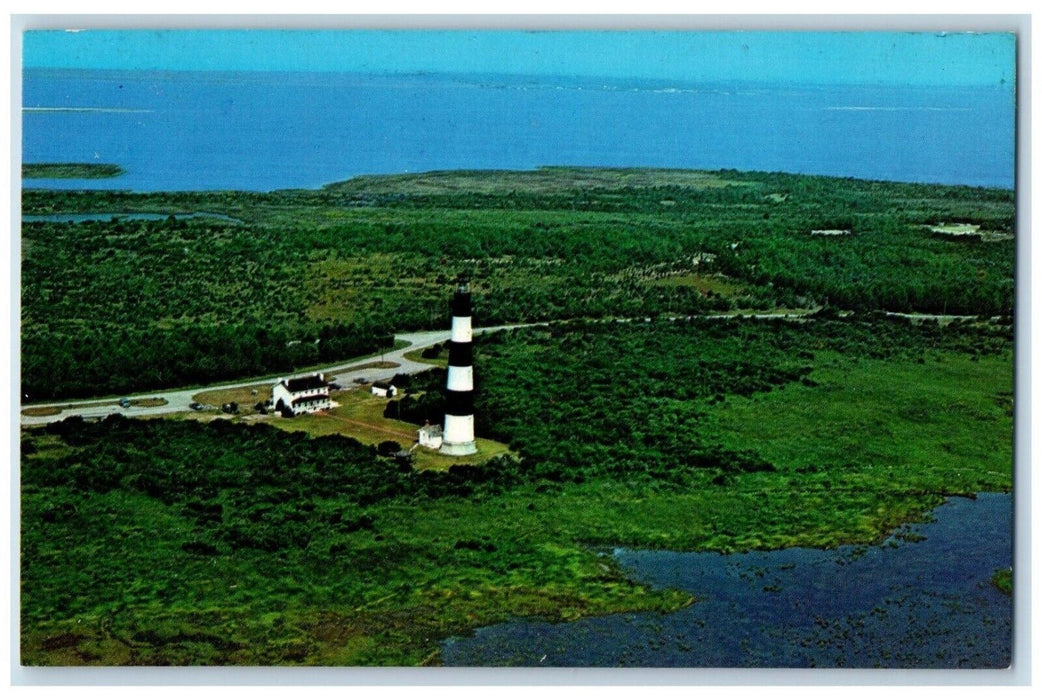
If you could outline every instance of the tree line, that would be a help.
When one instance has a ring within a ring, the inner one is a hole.
[[[37,222],[22,224],[22,395],[34,399],[140,390],[279,372],[378,350],[388,333],[447,327],[451,280],[464,273],[473,281],[476,323],[491,324],[567,319],[685,315],[743,309],[829,306],[847,310],[1012,315],[1015,240],[939,239],[927,226],[955,220],[1010,234],[1015,219],[1011,191],[873,182],[846,179],[723,171],[715,175],[723,186],[576,187],[562,171],[562,188],[545,192],[402,194],[359,203],[358,192],[326,190],[264,193],[160,193],[23,191],[26,212],[87,211],[210,211],[240,218],[241,223],[208,219],[143,221]],[[849,229],[849,236],[813,236],[812,230]],[[718,278],[727,282],[714,291],[710,282]]]

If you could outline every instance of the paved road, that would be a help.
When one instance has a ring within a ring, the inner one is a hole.
[[[167,402],[163,406],[121,408],[116,400],[92,399],[77,401],[62,401],[45,404],[34,404],[33,408],[58,407],[62,409],[58,414],[43,416],[21,416],[21,425],[38,425],[59,421],[74,415],[85,417],[102,417],[112,414],[119,414],[131,417],[166,414],[189,411],[193,397],[203,392],[221,389],[231,389],[261,384],[274,384],[275,380],[269,377],[244,380],[199,388],[155,391],[145,393],[125,395],[130,399],[162,398]],[[354,384],[355,380],[363,378],[372,381],[389,378],[397,373],[413,374],[429,369],[432,365],[409,360],[404,357],[405,353],[447,341],[450,337],[450,330],[440,330],[401,334],[396,336],[396,340],[408,342],[407,346],[385,353],[381,358],[386,361],[397,363],[397,367],[386,369],[351,369],[381,359],[376,357],[328,366],[314,370],[323,372],[327,381],[334,382],[346,387]],[[519,324],[474,329],[474,333],[478,334],[519,326]]]
[[[263,377],[191,389],[164,390],[126,395],[130,399],[162,398],[167,402],[163,406],[121,408],[116,400],[91,399],[78,401],[61,401],[45,404],[34,404],[33,408],[60,407],[61,413],[44,416],[21,416],[21,425],[38,425],[59,421],[74,415],[85,417],[102,417],[112,414],[119,414],[131,417],[166,414],[189,411],[194,396],[206,391],[240,388],[260,384],[275,384],[274,378]],[[361,378],[371,381],[386,379],[398,373],[413,374],[429,369],[431,365],[405,359],[405,353],[447,341],[451,335],[449,329],[400,334],[395,340],[407,342],[407,346],[385,353],[381,359],[399,364],[393,369],[351,369],[375,361],[376,357],[327,366],[314,370],[323,372],[327,380],[348,387]],[[800,318],[816,311],[809,309],[783,313],[767,313],[755,314],[725,313],[704,315],[700,317],[725,319],[740,316],[747,318]],[[498,330],[543,324],[511,324],[474,329],[475,335]],[[604,322],[641,322],[650,319],[612,319]],[[683,317],[671,317],[674,321],[693,316]]]

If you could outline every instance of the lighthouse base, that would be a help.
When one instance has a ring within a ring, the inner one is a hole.
[[[443,441],[438,453],[447,455],[460,456],[475,454],[477,450],[475,441],[461,442],[447,442]]]

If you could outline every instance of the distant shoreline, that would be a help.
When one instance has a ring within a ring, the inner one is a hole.
[[[918,183],[1000,187],[1014,186],[1015,102],[1011,87],[898,87],[793,83],[699,82],[425,73],[409,75],[263,72],[25,71],[22,111],[25,161],[90,161],[95,147],[117,137],[120,150],[100,150],[100,157],[127,168],[119,187],[135,191],[183,191],[309,189],[363,174],[398,174],[463,168],[520,169],[536,164],[754,170]],[[107,188],[107,180],[59,180],[50,187]],[[300,138],[282,139],[283,125],[293,123]],[[764,124],[786,124],[782,134]],[[244,140],[241,126],[249,124],[250,137]],[[290,109],[306,99],[308,110]],[[974,153],[968,161],[952,155]]]
[[[202,196],[220,193],[265,196],[280,196],[288,193],[401,194],[399,188],[408,187],[411,194],[447,194],[463,192],[490,194],[514,191],[559,191],[561,177],[585,178],[583,183],[570,182],[566,186],[631,187],[646,188],[660,186],[696,186],[701,189],[729,176],[747,176],[766,173],[755,169],[711,168],[688,168],[656,166],[545,164],[526,168],[449,168],[420,171],[372,172],[348,175],[320,184],[303,187],[281,187],[269,190],[244,188],[162,189],[114,189],[105,185],[92,186],[85,183],[26,185],[22,190],[59,193],[108,192],[139,197]],[[117,177],[127,172],[118,165],[85,163],[33,163],[23,164],[22,179],[64,179],[97,180]],[[886,185],[958,188],[1013,192],[1014,186],[892,180],[814,173],[777,171],[796,177],[881,183]],[[51,174],[50,168],[111,168],[117,171],[110,175],[93,174]]]

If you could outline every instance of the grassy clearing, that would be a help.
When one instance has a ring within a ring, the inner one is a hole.
[[[492,440],[483,438],[476,438],[477,453],[472,455],[460,456],[443,455],[436,451],[428,448],[418,447],[414,452],[414,468],[422,470],[446,471],[455,464],[480,464],[495,457],[513,454],[506,444]]]
[[[57,415],[66,409],[108,406],[119,406],[118,400],[108,400],[85,403],[53,405],[43,406],[29,406],[22,409],[21,414],[27,416],[36,416],[34,417]]]
[[[398,441],[407,449],[416,439],[416,427],[409,423],[384,418],[383,413],[388,400],[374,395],[363,389],[339,391],[332,398],[339,405],[328,411],[289,418],[272,418],[272,425],[284,430],[301,431],[313,436],[340,434],[352,437],[365,444],[375,445],[388,440]]]
[[[779,390],[749,398],[730,397],[706,418],[714,423],[725,446],[747,446],[754,440],[760,455],[775,464],[794,470],[827,471],[833,476],[868,467],[886,472],[899,473],[906,488],[917,483],[924,489],[957,492],[1010,488],[1012,464],[1012,420],[1008,399],[1013,389],[1012,354],[974,358],[956,353],[940,353],[922,362],[867,360],[850,363],[826,356],[809,377],[817,386],[793,384]]]
[[[421,348],[405,353],[404,357],[410,361],[428,364],[432,366],[445,368],[448,364],[448,350],[444,349],[434,358],[423,357],[423,353],[427,348]]]
[[[157,407],[166,405],[168,402],[167,400],[159,397],[153,397],[149,398],[130,399],[131,406],[138,407]]]
[[[41,407],[29,407],[22,410],[21,414],[25,416],[38,417],[57,415],[61,413],[63,409],[61,407],[49,406],[43,406]]]
[[[336,370],[339,372],[348,372],[369,369],[393,369],[401,366],[399,365],[401,364],[391,361],[382,360],[358,365],[354,365],[341,370]]]
[[[266,401],[271,398],[272,390],[272,382],[265,382],[243,387],[239,387],[206,391],[193,395],[192,400],[205,405],[218,406],[233,402],[237,403],[241,410],[251,410],[256,403]]]
[[[290,432],[301,431],[311,436],[342,435],[356,439],[364,444],[375,445],[385,441],[396,441],[405,449],[410,449],[417,441],[417,426],[408,422],[386,418],[382,415],[389,401],[360,389],[338,392],[333,400],[340,405],[328,411],[289,418],[273,417],[268,419],[273,426]],[[447,456],[430,449],[417,447],[414,451],[414,469],[444,471],[455,464],[479,464],[491,458],[510,453],[508,446],[493,440],[477,438],[478,454],[462,456]]]

